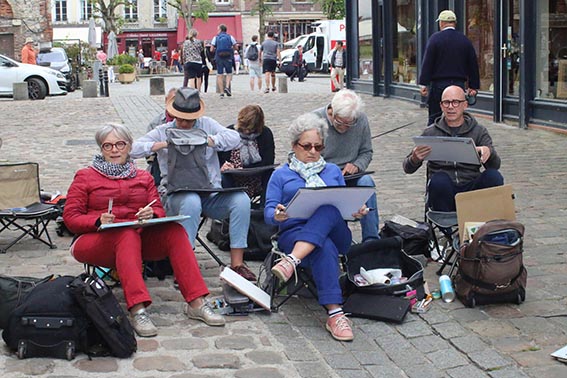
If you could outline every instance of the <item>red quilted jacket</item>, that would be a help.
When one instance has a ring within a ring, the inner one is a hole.
[[[113,180],[106,177],[89,167],[78,171],[68,191],[63,216],[66,227],[75,234],[82,234],[97,231],[97,221],[102,213],[107,213],[109,199],[113,198],[112,212],[116,217],[114,222],[130,221],[136,219],[135,215],[140,208],[145,206],[153,200],[158,199],[152,206],[155,217],[165,217],[165,212],[161,204],[157,190],[152,176],[146,171],[138,169],[135,178]]]

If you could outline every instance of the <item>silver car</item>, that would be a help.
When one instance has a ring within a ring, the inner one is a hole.
[[[43,99],[47,96],[60,95],[67,95],[67,81],[65,77],[61,72],[45,67],[17,62],[3,55],[0,55],[0,96],[13,96],[13,84],[17,82],[27,82],[28,88],[29,98],[33,100],[39,99]]]

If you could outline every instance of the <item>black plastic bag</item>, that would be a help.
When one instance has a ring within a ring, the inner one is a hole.
[[[407,225],[403,225],[390,221],[386,221],[380,232],[380,236],[383,238],[389,237],[398,236],[403,240],[402,246],[403,250],[409,255],[424,255],[431,258],[429,247],[429,243],[431,235],[431,231],[429,225],[425,223],[418,223],[418,227],[414,227]]]

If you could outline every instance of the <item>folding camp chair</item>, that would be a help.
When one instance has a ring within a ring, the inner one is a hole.
[[[440,267],[437,271],[437,275],[442,275],[443,271],[449,264],[453,272],[457,259],[456,253],[459,247],[459,237],[457,215],[456,211],[452,212],[437,211],[433,210],[429,207],[429,195],[428,191],[430,174],[429,169],[427,169],[427,175],[425,193],[425,221],[430,225],[432,238],[432,243],[429,250],[436,250],[439,259],[442,263]],[[442,247],[440,246],[438,234],[443,237],[445,241]]]
[[[41,203],[39,176],[39,165],[35,163],[0,164],[0,210],[0,233],[7,231],[21,232],[8,246],[0,249],[0,253],[5,253],[10,248],[26,236],[30,236],[54,249],[56,248],[49,235],[47,228],[50,221],[55,219],[61,214],[61,210],[57,205]]]
[[[261,267],[258,276],[258,283],[261,288],[270,295],[270,307],[272,312],[278,312],[281,307],[294,296],[298,294],[303,289],[307,289],[314,298],[318,297],[316,289],[310,270],[300,266],[296,267],[296,275],[292,276],[287,282],[283,283],[274,275],[271,272],[271,268],[275,265],[282,254],[279,249],[277,243],[277,234],[272,237],[273,250],[266,257]]]

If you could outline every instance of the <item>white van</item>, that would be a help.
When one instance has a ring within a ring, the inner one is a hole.
[[[284,72],[290,71],[286,67],[291,65],[294,53],[298,45],[303,45],[303,58],[305,61],[309,72],[330,72],[329,55],[337,41],[341,41],[346,42],[345,20],[325,20],[314,23],[315,28],[315,32],[297,37],[294,41],[295,47],[281,51],[281,63],[280,70]]]

